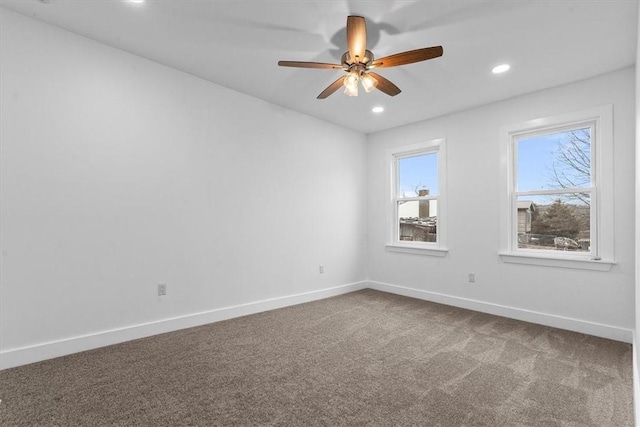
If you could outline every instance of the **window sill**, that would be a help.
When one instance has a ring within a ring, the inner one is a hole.
[[[386,250],[392,252],[415,254],[427,256],[444,257],[448,253],[448,249],[433,247],[424,247],[411,245],[391,244],[386,244]]]
[[[594,260],[586,258],[576,257],[562,257],[540,254],[498,253],[503,262],[530,265],[565,268],[578,269],[597,271],[609,271],[615,263],[614,261],[598,260]]]

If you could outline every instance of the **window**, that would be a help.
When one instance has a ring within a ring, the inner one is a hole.
[[[612,151],[611,106],[578,113],[535,120],[503,129],[507,199],[503,205],[507,233],[504,238],[502,256],[503,260],[510,262],[609,270],[613,257],[612,166]]]
[[[444,255],[446,251],[444,244],[445,234],[443,224],[445,205],[444,193],[445,189],[445,164],[444,139],[440,139],[424,143],[399,148],[390,152],[390,169],[392,174],[389,243],[386,248],[396,251],[418,253],[429,255]]]

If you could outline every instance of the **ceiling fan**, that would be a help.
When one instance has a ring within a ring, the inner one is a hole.
[[[401,91],[393,82],[370,70],[375,69],[393,67],[428,60],[442,56],[443,52],[442,46],[437,46],[418,49],[395,54],[378,59],[374,59],[373,53],[366,49],[366,27],[365,18],[360,16],[348,16],[346,29],[347,39],[347,50],[342,56],[340,64],[298,61],[278,61],[279,66],[322,69],[339,69],[344,71],[348,74],[339,78],[318,95],[317,99],[324,99],[338,90],[341,86],[345,86],[345,93],[350,96],[357,96],[359,81],[367,93],[376,88],[391,96],[398,95]]]

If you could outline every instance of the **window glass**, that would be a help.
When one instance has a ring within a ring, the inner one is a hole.
[[[517,165],[516,188],[515,224],[517,232],[517,249],[536,250],[591,252],[591,191],[592,179],[591,156],[591,127],[579,127],[565,131],[543,134],[516,139]]]
[[[437,153],[429,153],[407,157],[402,157],[398,159],[399,197],[413,197],[427,195],[438,195],[438,171],[437,164],[438,162]]]
[[[518,140],[517,149],[517,190],[522,191],[565,188],[586,187],[591,186],[591,128],[582,128],[546,135],[537,136]]]
[[[422,200],[398,201],[398,214],[399,240],[404,241],[433,242],[437,242],[437,200],[432,199],[430,200]]]
[[[516,221],[519,249],[555,250],[582,252],[591,252],[591,222],[590,195],[582,193],[568,193],[545,196],[518,196],[516,207]]]

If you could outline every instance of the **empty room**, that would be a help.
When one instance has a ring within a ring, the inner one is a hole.
[[[637,348],[640,229],[638,169],[638,0],[576,1],[138,0],[0,0],[0,426],[356,425],[469,426],[634,426],[640,397]]]

